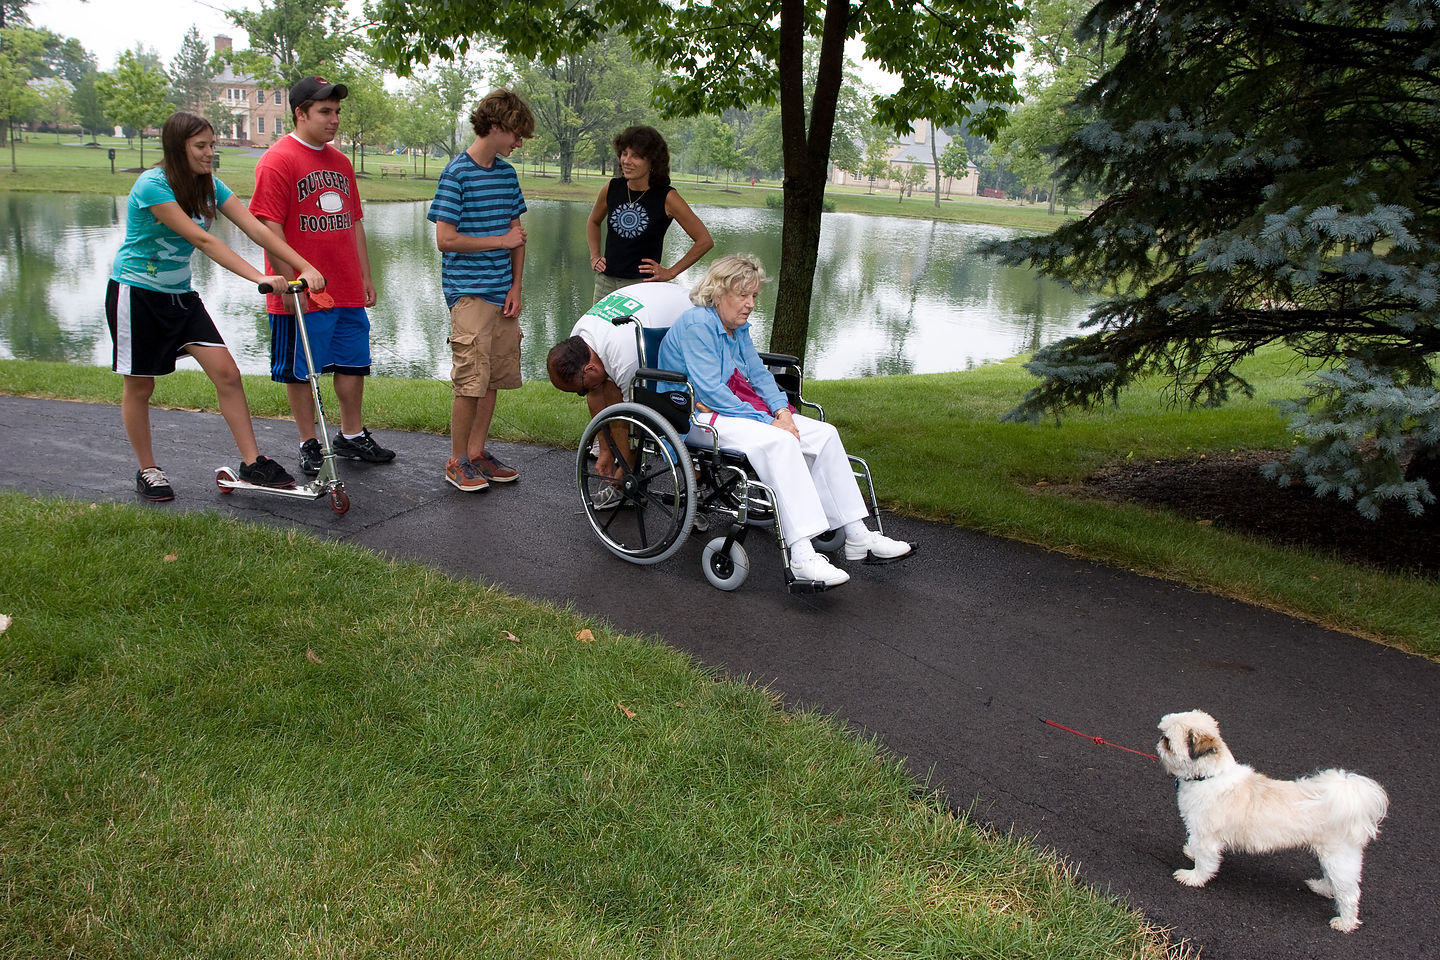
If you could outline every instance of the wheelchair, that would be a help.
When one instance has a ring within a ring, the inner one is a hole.
[[[642,325],[631,316],[613,322],[633,324],[640,366],[631,382],[631,400],[610,406],[594,416],[583,432],[577,452],[577,482],[589,525],[606,548],[617,557],[638,565],[658,564],[676,555],[691,533],[724,532],[705,543],[700,559],[706,579],[719,590],[736,591],[747,579],[751,566],[744,544],[751,529],[771,530],[781,553],[787,587],[792,594],[823,592],[824,583],[794,577],[773,489],[758,479],[744,454],[722,449],[715,429],[696,417],[693,390],[684,374],[657,368],[656,357],[669,324]],[[823,421],[823,408],[802,398],[803,372],[797,357],[780,354],[759,354],[792,404]],[[848,457],[876,525],[881,532],[878,503],[868,465],[861,457]],[[602,444],[622,472],[619,484],[599,473],[591,450]],[[844,546],[844,530],[832,530],[812,540],[818,551],[829,552]],[[699,427],[700,442],[687,442],[692,427]],[[660,391],[660,383],[677,385],[679,389]]]

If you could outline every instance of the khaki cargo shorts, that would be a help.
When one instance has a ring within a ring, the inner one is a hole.
[[[451,310],[451,331],[448,340],[452,350],[452,389],[455,396],[480,398],[492,390],[521,388],[521,344],[523,336],[518,319],[503,317],[501,305],[492,304],[480,297],[468,296],[460,299]]]

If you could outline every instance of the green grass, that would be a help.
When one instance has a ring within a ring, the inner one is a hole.
[[[1138,915],[1078,884],[1053,857],[952,816],[890,757],[821,716],[783,711],[768,693],[709,675],[667,646],[362,550],[204,515],[0,494],[0,611],[14,618],[0,641],[0,956],[169,957],[541,957],[545,958],[931,956],[1006,958],[1162,957],[1164,946]]]
[[[1126,392],[1120,407],[1070,414],[1060,426],[1002,423],[998,420],[1034,382],[1016,360],[959,373],[807,383],[807,395],[821,403],[845,436],[848,449],[870,461],[882,499],[892,509],[1065,551],[1262,605],[1432,657],[1440,657],[1440,583],[1431,578],[1383,573],[1306,549],[1281,547],[1162,511],[1079,498],[1064,490],[1108,463],[1192,455],[1223,456],[1243,450],[1286,448],[1292,441],[1270,400],[1298,394],[1302,374],[1281,351],[1268,351],[1245,368],[1258,393],[1214,411],[1173,407],[1153,384]],[[583,404],[543,383],[531,383],[501,398],[493,430],[497,438],[566,447],[574,443],[587,421]],[[450,393],[443,382],[374,378],[366,389],[367,420],[373,427],[447,433]],[[116,403],[119,387],[114,374],[102,368],[38,362],[0,361],[0,392]],[[154,402],[180,408],[214,410],[214,390],[202,374],[189,370],[159,380]],[[284,391],[265,378],[248,376],[245,389],[258,416],[286,417]]]
[[[53,136],[43,135],[16,146],[16,171],[12,172],[6,155],[0,151],[0,191],[70,192],[127,195],[136,175],[122,171],[142,166],[138,139],[128,146],[124,138],[101,138],[99,149],[83,147],[71,136],[56,144]],[[894,192],[869,193],[864,187],[831,187],[825,193],[838,212],[908,217],[985,224],[1040,231],[1052,229],[1067,218],[1049,214],[1044,206],[974,197],[954,197],[935,207],[932,199],[918,195],[898,203]],[[365,157],[362,192],[366,201],[427,201],[433,199],[436,177],[446,162],[432,158],[424,169],[407,158],[378,154]],[[752,188],[748,181],[735,183],[703,181],[682,173],[676,177],[676,185],[689,204],[737,207],[764,207],[766,198],[779,192],[779,183],[763,181]],[[543,174],[522,166],[521,187],[527,199],[572,201],[592,204],[607,179],[591,171],[576,171],[572,184],[559,183],[558,168],[551,167]],[[241,197],[250,197],[256,158],[222,146],[219,177]],[[144,166],[153,166],[161,157],[159,141],[151,138],[144,145]],[[116,148],[115,174],[111,175],[107,149]]]

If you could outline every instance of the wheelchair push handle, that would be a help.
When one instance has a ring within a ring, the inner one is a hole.
[[[305,291],[308,287],[307,281],[302,278],[298,278],[288,282],[286,290],[282,291],[274,290],[271,284],[267,283],[258,284],[258,291],[263,294],[277,293],[282,295],[289,294],[297,294]]]

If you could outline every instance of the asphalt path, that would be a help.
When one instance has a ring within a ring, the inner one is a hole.
[[[712,589],[700,572],[701,537],[692,537],[670,561],[642,568],[615,559],[589,533],[574,482],[574,451],[496,443],[495,452],[522,472],[520,481],[476,494],[460,494],[442,479],[449,439],[421,434],[382,434],[400,455],[392,465],[340,464],[353,506],[343,517],[321,502],[215,490],[213,468],[236,460],[230,434],[216,415],[155,410],[152,416],[157,454],[177,490],[177,501],[144,509],[198,509],[356,544],[605,618],[622,630],[658,637],[704,664],[778,692],[790,706],[834,715],[904,759],[916,775],[981,821],[1034,838],[1077,866],[1081,878],[1132,903],[1209,959],[1440,958],[1440,915],[1434,879],[1440,871],[1440,825],[1433,798],[1440,793],[1440,665],[1250,605],[1019,543],[901,517],[886,517],[886,532],[920,543],[918,556],[900,565],[851,568],[851,583],[821,595],[790,596],[769,536],[750,535],[750,579],[733,594]],[[1206,889],[1185,889],[1170,872],[1187,865],[1172,782],[1154,760],[1089,740],[1089,736],[1152,754],[1160,715],[1196,707],[1215,714],[1236,757],[1275,777],[1295,777],[1332,765],[1360,771],[1380,780],[1391,796],[1390,814],[1366,856],[1360,931],[1346,936],[1328,928],[1333,905],[1303,887],[1319,870],[1310,854],[1231,855]],[[132,502],[135,465],[115,407],[0,396],[0,487],[88,500]],[[256,421],[261,449],[290,465],[296,445],[292,423]]]

